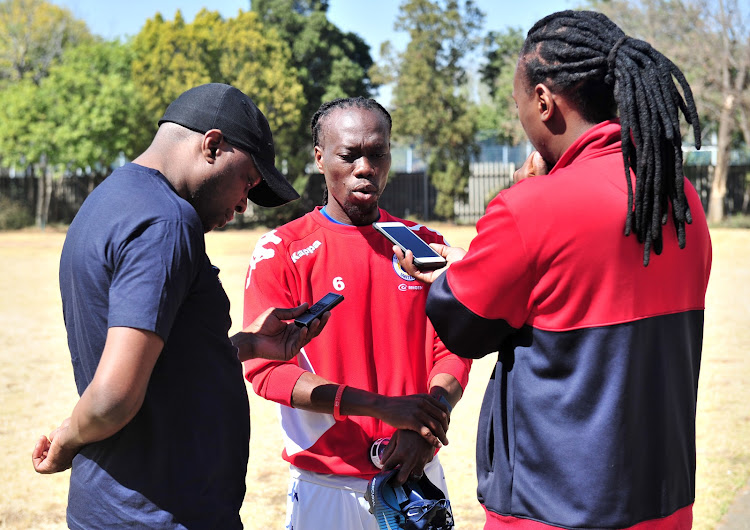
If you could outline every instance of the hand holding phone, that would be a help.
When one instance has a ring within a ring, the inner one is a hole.
[[[328,293],[316,303],[310,307],[301,315],[295,319],[295,324],[300,327],[309,327],[313,320],[321,317],[323,313],[330,310],[344,300],[343,295],[332,293]]]
[[[450,267],[451,264],[462,260],[466,253],[463,248],[439,244],[435,244],[435,250],[447,260],[447,266],[433,270],[416,268],[413,258],[413,254],[411,259],[407,259],[406,253],[402,251],[400,247],[394,245],[394,252],[403,271],[425,284],[431,284]]]
[[[421,270],[432,270],[444,267],[447,263],[446,259],[435,251],[409,228],[401,222],[375,222],[373,227],[401,249],[405,254],[407,250],[411,250],[414,257],[413,261],[415,266]]]

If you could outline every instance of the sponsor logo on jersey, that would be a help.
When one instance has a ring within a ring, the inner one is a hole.
[[[312,255],[321,245],[321,241],[317,240],[309,246],[303,249],[299,250],[295,252],[291,255],[292,262],[295,263],[301,258],[305,256]]]
[[[424,289],[423,288],[423,286],[419,284],[415,285],[408,285],[403,283],[398,285],[398,290],[403,292],[411,290],[416,290],[416,291]]]
[[[402,279],[406,281],[415,281],[415,278],[411,276],[403,270],[399,263],[397,256],[394,253],[392,260],[393,268],[396,274]],[[407,290],[405,289],[401,289],[399,286],[399,290]]]

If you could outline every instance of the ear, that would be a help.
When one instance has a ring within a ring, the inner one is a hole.
[[[314,151],[314,155],[315,163],[318,169],[319,173],[324,174],[324,164],[322,159],[323,157],[323,152],[321,146],[315,146]]]
[[[215,163],[216,159],[220,152],[219,148],[223,139],[223,133],[218,129],[211,129],[204,134],[201,145],[201,151],[204,158],[209,164]]]
[[[546,85],[542,83],[540,83],[535,86],[534,91],[537,108],[541,121],[547,122],[554,116],[556,109],[556,103],[552,93]]]

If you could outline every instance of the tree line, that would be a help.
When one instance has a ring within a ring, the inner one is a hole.
[[[402,0],[394,29],[409,34],[406,49],[397,52],[388,41],[381,46],[379,64],[375,64],[369,47],[359,35],[341,30],[327,18],[328,0],[254,0],[230,19],[205,8],[188,22],[178,10],[170,19],[156,12],[136,34],[124,40],[106,40],[94,34],[66,9],[44,0],[0,0],[0,167],[17,167],[38,177],[37,223],[43,223],[52,179],[78,172],[106,174],[117,157],[133,158],[146,147],[167,104],[189,87],[208,82],[230,83],[250,95],[269,119],[277,148],[277,162],[299,191],[305,187],[311,154],[309,120],[322,102],[338,97],[375,95],[382,84],[392,85],[393,141],[413,146],[426,162],[428,175],[437,192],[436,214],[450,220],[455,197],[463,195],[479,141],[488,138],[513,145],[525,139],[511,96],[514,68],[525,34],[521,28],[485,31],[484,14],[472,0]],[[731,151],[750,140],[750,16],[739,0],[587,0],[578,7],[604,11],[630,35],[650,42],[683,69],[696,95],[706,140],[717,138],[717,162],[712,183],[709,218],[720,221]],[[300,215],[308,205],[294,204],[272,211],[257,211],[258,221],[274,225]]]

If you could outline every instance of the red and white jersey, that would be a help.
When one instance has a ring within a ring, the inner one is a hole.
[[[287,362],[252,360],[244,363],[245,375],[258,395],[281,404],[281,421],[285,442],[283,458],[299,468],[321,473],[371,478],[379,471],[370,461],[368,451],[373,441],[393,433],[392,427],[372,417],[350,416],[336,423],[332,415],[295,409],[290,406],[293,387],[304,371],[312,372],[330,381],[389,396],[401,396],[427,392],[432,378],[441,372],[453,375],[464,388],[467,383],[471,362],[448,352],[425,315],[425,304],[429,288],[404,272],[393,254],[392,243],[370,225],[360,227],[333,223],[318,209],[262,236],[256,245],[247,274],[244,302],[244,326],[248,324],[269,307],[293,307],[305,302],[312,304],[330,292],[342,294],[345,299],[334,309],[326,328],[293,359]],[[445,242],[440,234],[410,221],[398,219],[380,209],[380,221],[402,221],[427,242]]]

